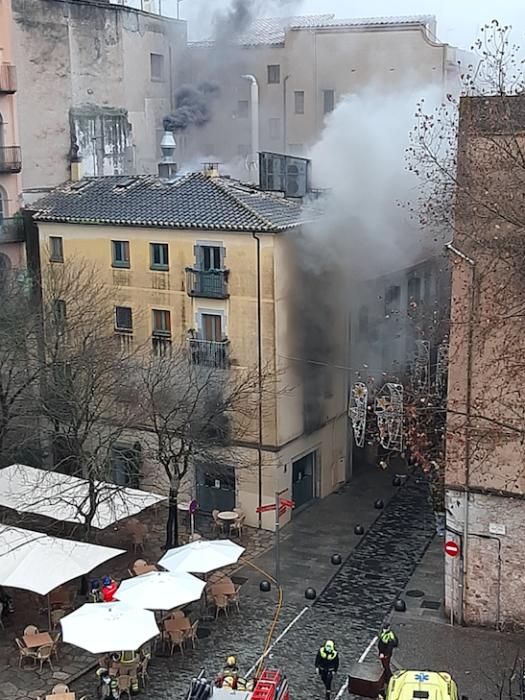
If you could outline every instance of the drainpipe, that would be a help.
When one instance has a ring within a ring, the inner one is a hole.
[[[262,402],[262,337],[261,296],[261,280],[260,249],[260,238],[252,231],[252,236],[256,243],[257,293],[257,353],[258,375],[258,475],[258,528],[262,529],[262,514],[260,511],[262,504],[262,455],[263,433]]]
[[[464,614],[465,596],[467,576],[468,552],[469,510],[469,492],[471,449],[471,408],[472,386],[473,349],[474,337],[474,312],[476,296],[476,264],[474,260],[449,243],[444,246],[449,251],[469,264],[472,271],[470,302],[468,325],[467,360],[466,418],[465,466],[465,501],[463,531],[462,559],[463,563],[463,577],[461,615],[461,622],[464,623]]]
[[[284,77],[283,82],[283,154],[286,154],[287,150],[287,82],[291,76],[289,74]]]
[[[252,157],[251,172],[254,182],[257,182],[258,157],[259,149],[259,88],[257,80],[255,76],[251,74],[245,74],[240,77],[251,82],[251,141]]]

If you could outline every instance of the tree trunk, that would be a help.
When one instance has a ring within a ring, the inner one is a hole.
[[[178,546],[179,542],[178,523],[178,511],[177,507],[178,493],[178,489],[172,485],[170,488],[168,503],[168,514],[166,526],[166,537],[165,548],[166,550]]]

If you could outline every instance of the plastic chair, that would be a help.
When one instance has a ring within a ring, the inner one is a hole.
[[[19,668],[21,668],[24,660],[31,659],[33,663],[33,668],[36,664],[37,660],[37,652],[27,648],[19,638],[14,638],[19,651]]]
[[[216,509],[212,511],[212,517],[214,521],[215,527],[219,535],[224,533],[224,524],[218,517],[219,511],[220,510]]]
[[[170,653],[173,654],[176,645],[178,646],[181,652],[181,655],[184,656],[184,634],[183,630],[173,629],[168,629],[168,633],[170,640]]]
[[[53,640],[52,648],[53,646],[52,653],[58,661],[59,659],[58,650],[59,644],[61,640],[61,630],[58,631],[50,634]]]
[[[216,610],[216,614],[215,618],[217,619],[222,610],[227,618],[228,614],[228,600],[226,596],[222,594],[217,594],[213,595],[213,599],[215,606]]]
[[[237,520],[233,521],[230,526],[230,531],[232,532],[236,530],[238,531],[240,540],[242,537],[242,528],[244,524],[246,518],[245,514],[241,512],[238,517]]]
[[[69,688],[66,684],[62,683],[59,683],[53,687],[51,692],[52,694],[69,693]]]
[[[138,676],[141,681],[144,688],[146,688],[147,684],[147,679],[149,679],[148,668],[150,657],[149,655],[145,655],[138,667]]]
[[[59,609],[52,610],[51,613],[51,620],[53,629],[56,629],[61,618],[65,616],[66,614],[66,610],[61,608],[57,608]]]
[[[40,672],[41,672],[45,663],[48,662],[51,669],[53,671],[55,670],[51,661],[51,656],[53,652],[53,644],[47,644],[37,649],[37,658],[40,663]]]
[[[198,619],[193,622],[193,623],[190,630],[188,632],[187,638],[192,644],[192,648],[195,649],[198,643],[198,639],[197,634],[199,624],[199,620]]]
[[[25,627],[24,632],[23,631],[24,636],[29,635],[34,635],[39,634],[39,628],[34,625],[29,625]]]
[[[231,594],[227,596],[228,600],[228,604],[231,608],[231,606],[235,606],[238,612],[240,612],[240,591],[241,587],[236,585],[234,594]]]
[[[127,693],[129,699],[131,696],[131,677],[128,675],[120,675],[117,680],[118,685],[119,695],[121,696],[125,693]]]

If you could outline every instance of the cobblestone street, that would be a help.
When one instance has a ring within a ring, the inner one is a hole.
[[[347,558],[313,605],[308,607],[291,629],[271,651],[270,662],[284,669],[290,680],[294,699],[310,700],[312,684],[316,682],[312,667],[315,653],[321,639],[326,636],[336,640],[342,659],[340,685],[344,682],[345,675],[374,635],[397,595],[403,589],[434,533],[432,514],[429,508],[425,485],[410,480],[396,494],[354,550],[350,552],[354,523],[349,513],[347,519],[348,543],[346,551],[340,550]],[[203,668],[211,675],[220,669],[227,654],[236,653],[243,671],[254,665],[262,651],[275,608],[275,590],[268,594],[260,593],[258,587],[261,574],[245,567],[236,574],[246,578],[243,588],[241,612],[206,623],[206,636],[195,651],[188,650],[182,658],[178,653],[172,658],[155,658],[151,667],[151,678],[148,693],[150,697],[183,700],[191,678]],[[285,597],[274,639],[298,616],[306,605],[305,596],[288,595],[285,589]],[[90,674],[77,682],[75,690],[93,695],[94,676]],[[315,544],[310,541],[307,545],[315,558]],[[302,592],[309,581],[302,580]],[[286,552],[286,540],[282,548]]]

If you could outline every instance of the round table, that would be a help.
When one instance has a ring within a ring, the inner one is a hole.
[[[184,501],[183,502],[179,502],[177,505],[177,509],[181,511],[188,512],[189,512],[190,502]]]
[[[234,511],[224,511],[218,513],[217,516],[218,519],[225,522],[228,527],[228,535],[231,531],[231,527],[232,523],[236,521],[239,517],[238,513]]]

